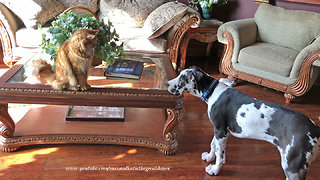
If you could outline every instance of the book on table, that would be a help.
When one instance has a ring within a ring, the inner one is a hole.
[[[139,80],[143,69],[143,62],[130,60],[122,59],[118,59],[116,60],[115,60],[114,64],[108,66],[104,73],[107,79],[120,79],[135,80]]]

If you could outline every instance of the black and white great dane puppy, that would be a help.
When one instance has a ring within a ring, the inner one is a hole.
[[[281,164],[287,179],[291,180],[296,179],[306,179],[307,171],[311,163],[316,157],[320,147],[320,128],[310,119],[301,113],[291,109],[275,104],[250,97],[234,89],[230,86],[231,81],[224,79],[217,80],[211,77],[195,66],[182,71],[178,77],[167,82],[168,90],[171,93],[179,96],[185,92],[191,94],[200,98],[208,104],[208,115],[214,127],[214,136],[211,143],[211,149],[209,153],[206,152],[202,153],[202,159],[211,162],[216,158],[216,164],[205,167],[206,172],[211,175],[217,175],[221,167],[225,162],[226,144],[229,131],[235,137],[263,140],[275,145],[279,150],[281,157]]]

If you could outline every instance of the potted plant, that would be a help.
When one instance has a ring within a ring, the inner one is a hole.
[[[212,5],[215,4],[221,5],[229,3],[228,2],[228,0],[197,0],[201,8],[203,18],[207,19],[211,17],[212,11]]]
[[[123,56],[124,52],[123,45],[118,39],[119,36],[116,32],[110,20],[106,25],[103,20],[96,19],[96,17],[91,14],[80,16],[70,11],[69,12],[63,13],[58,16],[55,21],[52,22],[47,32],[42,34],[42,43],[41,47],[47,54],[51,55],[51,60],[55,61],[59,47],[72,36],[75,31],[82,28],[94,29],[98,29],[100,30],[97,36],[97,41],[95,51],[95,58],[99,58],[108,64],[113,64],[114,60],[119,57]],[[38,27],[41,29],[41,26]]]

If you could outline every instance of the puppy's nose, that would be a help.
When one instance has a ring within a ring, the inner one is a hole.
[[[169,87],[169,83],[167,81],[165,85],[168,87]]]

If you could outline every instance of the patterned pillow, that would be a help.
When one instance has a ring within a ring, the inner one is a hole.
[[[65,7],[62,4],[55,0],[22,0],[24,1],[18,0],[1,0],[0,2],[1,2],[5,5],[21,19],[26,27],[29,28],[37,28],[38,24],[42,25],[56,16],[60,13],[64,11]]]
[[[129,27],[142,27],[146,19],[151,12],[164,3],[168,1],[169,0],[114,0],[100,0],[99,7],[104,17],[104,19],[108,19],[114,24],[125,24]]]
[[[95,13],[98,9],[98,0],[57,0],[67,8],[75,6],[81,6],[85,7],[89,9]],[[79,15],[83,15],[89,13],[83,10],[82,10],[75,9],[71,11]]]
[[[162,5],[152,12],[147,18],[144,24],[144,31],[146,32],[148,39],[152,39],[157,37],[161,35],[169,29],[181,19],[186,13],[188,8],[185,4],[177,2],[169,2],[167,3]]]

